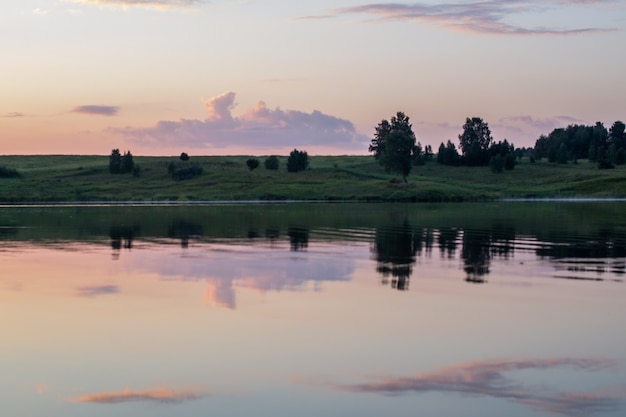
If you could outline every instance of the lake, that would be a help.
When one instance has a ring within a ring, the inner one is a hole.
[[[245,204],[117,206],[0,206],[0,415],[5,416],[382,416],[626,416],[626,285],[626,202],[500,202],[464,204]]]

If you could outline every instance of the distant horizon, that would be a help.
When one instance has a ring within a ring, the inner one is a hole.
[[[571,124],[592,125],[601,120],[607,128],[615,121],[625,121],[626,55],[620,52],[626,41],[626,3],[622,1],[522,0],[458,0],[453,3],[436,0],[411,2],[352,0],[321,0],[315,3],[245,2],[186,0],[64,0],[42,5],[39,0],[25,0],[0,4],[1,50],[7,58],[0,81],[0,155],[98,155],[114,148],[127,149],[138,155],[174,155],[182,151],[202,155],[284,155],[294,148],[307,150],[311,155],[366,155],[376,124],[400,111],[408,115],[419,143],[434,149],[449,140],[456,144],[466,117],[480,117],[489,124],[495,141],[507,140],[517,147],[532,147],[540,135]]]

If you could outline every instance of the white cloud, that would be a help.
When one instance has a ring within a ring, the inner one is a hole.
[[[158,121],[155,126],[146,128],[128,127],[121,129],[111,129],[114,133],[122,134],[135,144],[155,147],[180,146],[187,148],[213,149],[244,148],[254,151],[263,150],[270,152],[298,147],[313,148],[331,148],[347,152],[367,149],[368,138],[356,132],[354,125],[349,121],[315,110],[310,113],[296,110],[283,110],[277,107],[272,109],[263,101],[259,101],[239,116],[233,116],[232,111],[236,106],[234,92],[227,92],[218,96],[202,100],[207,113],[205,120],[189,119],[181,119],[177,121]]]
[[[104,6],[118,7],[126,9],[132,7],[154,8],[159,9],[189,7],[206,3],[206,0],[71,0],[71,2],[89,5]]]

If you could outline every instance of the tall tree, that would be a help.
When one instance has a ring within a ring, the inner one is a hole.
[[[375,130],[374,139],[372,139],[369,151],[374,153],[374,157],[384,167],[386,171],[402,175],[404,184],[407,182],[407,177],[411,170],[414,160],[419,154],[420,149],[417,148],[415,135],[413,131],[408,117],[402,112],[398,112],[390,121],[384,120],[379,123]]]
[[[485,165],[489,164],[489,155],[488,150],[493,140],[488,124],[478,117],[466,118],[466,122],[463,126],[463,132],[459,137],[460,145],[465,163],[470,166]]]
[[[626,136],[625,129],[626,131],[626,126],[623,122],[619,121],[615,121],[609,130],[609,138],[610,142],[615,144],[618,149],[626,146]]]
[[[109,157],[109,172],[113,174],[115,174],[120,173],[122,158],[119,149],[113,149]]]

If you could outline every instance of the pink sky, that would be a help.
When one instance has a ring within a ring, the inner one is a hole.
[[[130,149],[136,154],[159,155],[189,152],[196,154],[286,154],[296,146],[314,154],[365,154],[376,124],[401,110],[410,116],[418,141],[435,147],[448,140],[455,142],[466,117],[480,116],[489,123],[496,140],[507,139],[518,146],[532,146],[539,135],[572,123],[591,124],[601,120],[607,126],[626,117],[625,55],[620,51],[625,43],[626,4],[622,1],[530,0],[383,2],[321,0],[313,3],[267,1],[139,0],[67,0],[52,2],[26,0],[0,4],[0,49],[7,58],[0,73],[0,154],[68,153],[108,154],[112,148]]]

